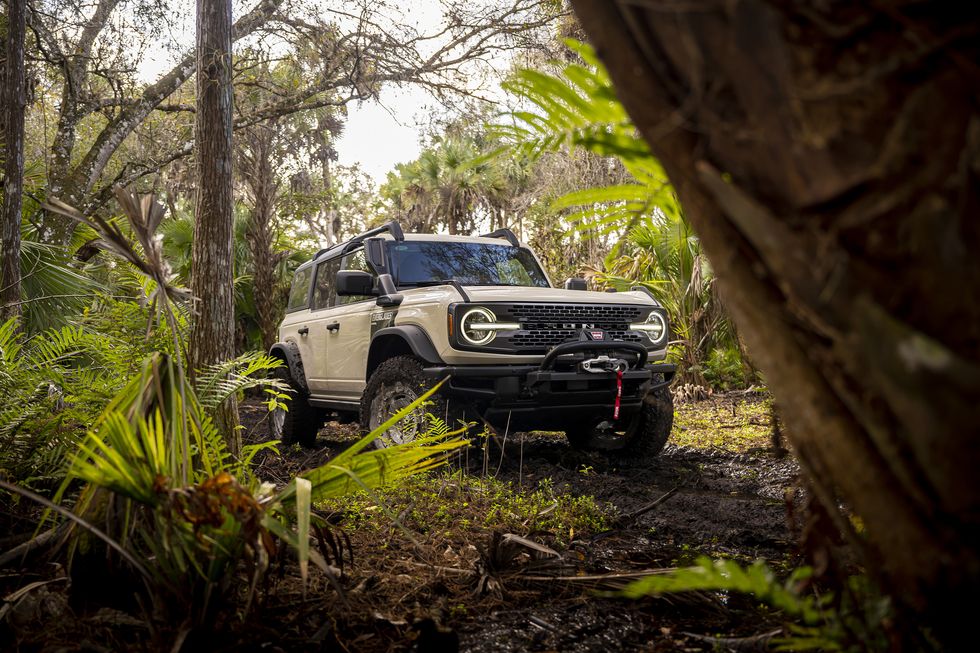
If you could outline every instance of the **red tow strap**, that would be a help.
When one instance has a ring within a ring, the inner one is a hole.
[[[619,419],[622,389],[623,370],[617,370],[616,385],[617,385],[613,419],[618,420]]]

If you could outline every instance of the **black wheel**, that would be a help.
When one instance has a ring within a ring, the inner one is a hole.
[[[411,356],[397,356],[382,362],[372,374],[362,395],[360,417],[361,428],[366,432],[374,431],[400,410],[411,404],[433,387],[434,382],[424,375],[421,361]],[[377,449],[413,441],[430,428],[429,414],[438,417],[453,431],[461,427],[460,420],[465,420],[466,412],[463,403],[456,405],[449,399],[438,393],[431,396],[425,405],[414,411],[392,427],[373,443]]]
[[[629,419],[618,423],[611,420],[600,420],[578,428],[571,428],[565,433],[570,443],[574,448],[603,450],[618,457],[634,459],[644,459],[656,457],[664,448],[671,432],[673,421],[673,400],[668,387],[663,386],[647,394],[639,411]],[[655,377],[654,383],[662,383],[662,377]]]
[[[287,400],[288,410],[279,408],[273,411],[270,417],[270,438],[281,440],[285,444],[298,443],[305,447],[314,447],[317,434],[325,421],[323,412],[311,406],[308,402],[309,394],[293,378],[285,362],[281,367],[277,368],[274,372],[276,378],[289,386],[293,391]]]

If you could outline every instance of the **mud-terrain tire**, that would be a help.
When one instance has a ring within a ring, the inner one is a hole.
[[[384,361],[373,372],[362,395],[360,413],[360,426],[364,433],[370,432],[382,424],[399,410],[417,399],[434,386],[436,382],[423,374],[423,366],[420,360],[411,356],[397,356]],[[378,449],[411,441],[427,430],[429,421],[425,415],[431,414],[444,421],[451,431],[460,429],[459,420],[466,418],[473,422],[475,418],[463,403],[448,399],[439,392],[429,398],[427,404],[404,418],[400,423],[388,430],[386,437],[375,439],[374,446]]]
[[[617,431],[611,442],[603,442],[604,446],[595,446],[597,436],[595,424],[580,428],[572,428],[565,432],[570,445],[580,449],[597,448],[619,458],[637,460],[654,458],[660,454],[669,439],[673,423],[673,399],[668,386],[662,386],[646,395],[640,409],[624,427],[622,431]],[[653,383],[662,383],[664,378],[660,375],[653,378]]]
[[[299,385],[292,376],[286,363],[274,370],[274,376],[280,381],[288,385],[292,390],[287,400],[288,410],[278,409],[274,410],[270,416],[270,439],[277,439],[288,445],[296,443],[308,448],[315,446],[316,437],[325,420],[324,412],[310,405],[308,401],[309,393]]]

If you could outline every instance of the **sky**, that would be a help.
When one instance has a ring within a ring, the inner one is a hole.
[[[393,170],[395,164],[410,161],[418,157],[421,151],[421,133],[416,120],[422,117],[424,108],[433,106],[434,101],[426,92],[415,87],[383,90],[378,101],[361,102],[348,107],[348,117],[342,134],[336,145],[340,165],[360,164],[361,169],[380,185],[384,180],[388,171]]]
[[[418,86],[405,85],[397,88],[389,86],[383,89],[378,100],[352,103],[347,106],[348,117],[341,136],[336,144],[339,164],[349,166],[356,164],[379,185],[384,182],[387,172],[394,169],[395,164],[413,160],[421,153],[422,125],[434,112],[445,111],[438,101]],[[143,54],[138,71],[141,78],[149,84],[171,68],[176,57],[192,47],[194,34],[194,13],[192,8],[182,10],[176,29],[170,32],[170,47],[166,49],[150,46]],[[439,32],[443,17],[440,3],[429,0],[401,0],[391,12],[388,19],[416,27],[420,33]],[[252,4],[251,0],[235,0],[235,8],[238,13]],[[510,62],[501,59],[499,69],[505,69]],[[488,89],[482,88],[484,96]],[[320,0],[329,3],[333,0]]]

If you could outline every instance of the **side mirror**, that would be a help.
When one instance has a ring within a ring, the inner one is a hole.
[[[374,284],[374,277],[369,273],[363,271],[353,270],[342,270],[337,273],[336,284],[336,289],[338,296],[356,296],[375,295]]]
[[[568,278],[564,283],[564,288],[570,290],[587,290],[587,283],[586,279],[582,278]]]
[[[403,295],[397,292],[397,288],[390,274],[386,273],[378,275],[378,283],[380,290],[376,303],[380,307],[386,308],[399,306],[403,300]]]

